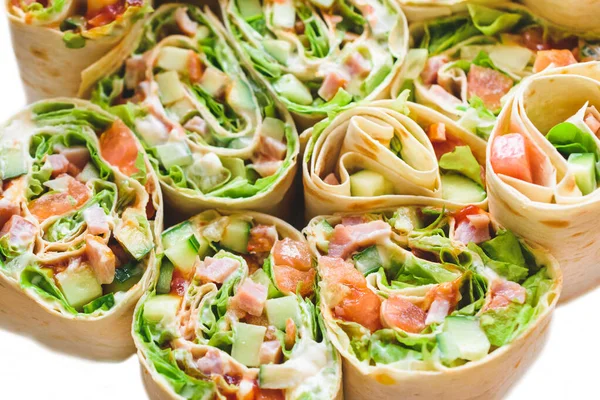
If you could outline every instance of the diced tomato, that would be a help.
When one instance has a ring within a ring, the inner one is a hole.
[[[100,152],[103,158],[110,164],[117,167],[124,175],[131,176],[139,171],[135,165],[138,155],[138,146],[132,133],[126,125],[120,121],[115,121],[110,128],[100,136]]]
[[[284,342],[287,349],[291,349],[293,346],[296,340],[296,336],[297,330],[296,326],[292,318],[288,318],[286,322],[285,331],[285,338]]]
[[[272,248],[275,242],[278,238],[278,234],[275,226],[269,225],[255,225],[250,231],[250,236],[247,247],[248,252],[253,253],[260,253],[269,252]]]
[[[594,115],[590,113],[585,117],[584,121],[585,123],[596,136],[598,135],[600,128],[600,121],[598,121]]]
[[[454,213],[453,216],[457,225],[462,222],[464,221],[468,221],[468,216],[471,215],[475,215],[483,213],[485,213],[485,211],[478,207],[474,205],[469,205]]]
[[[274,277],[278,288],[286,294],[294,294],[298,291],[299,294],[304,297],[308,296],[314,292],[314,284],[316,273],[314,269],[310,269],[306,271],[302,271],[286,265],[276,265],[273,266]]]
[[[88,0],[88,7],[86,15],[88,25],[93,28],[106,25],[116,20],[118,16],[122,15],[126,8],[125,1],[121,0],[106,0],[101,2]]]
[[[524,46],[534,51],[547,50],[551,49],[550,44],[544,39],[544,35],[542,30],[537,28],[528,29],[522,33],[522,41]]]
[[[277,389],[261,389],[259,388],[256,398],[256,400],[284,400],[285,396],[283,390]]]
[[[427,134],[431,142],[433,143],[446,142],[446,127],[444,123],[432,123],[427,129]]]
[[[411,302],[399,295],[392,295],[382,303],[381,308],[382,319],[385,326],[392,328],[398,328],[406,332],[413,333],[420,333],[425,327],[426,313],[420,308]]]
[[[461,146],[465,145],[463,141],[458,138],[448,134],[445,135],[446,140],[436,142],[432,141],[432,145],[433,145],[437,160],[439,160],[444,154],[452,152],[457,146]]]
[[[241,256],[243,257],[246,262],[248,266],[250,276],[252,274],[257,270],[261,268],[264,261],[258,254],[242,254]]]
[[[204,67],[198,55],[195,52],[191,51],[188,60],[188,72],[191,82],[195,83],[200,81],[204,71]]]
[[[467,76],[468,92],[469,98],[476,96],[480,98],[488,109],[493,111],[498,110],[501,106],[501,98],[509,92],[513,85],[513,80],[505,74],[490,68],[481,67],[477,65],[471,65],[469,72]]]
[[[520,134],[514,133],[496,137],[493,141],[491,151],[491,163],[492,167],[497,174],[502,174],[531,183],[533,182],[532,175],[532,170],[530,161],[529,150],[530,145],[527,138]]]
[[[449,60],[448,56],[444,55],[438,55],[440,56],[435,56],[428,59],[424,68],[420,75],[421,78],[424,84],[429,85],[436,83],[438,78],[438,72]]]
[[[369,74],[371,67],[370,62],[366,59],[358,52],[353,52],[350,56],[346,58],[345,63],[349,70],[351,75],[355,76],[359,76],[361,77]]]
[[[325,77],[321,87],[318,91],[318,95],[327,101],[331,100],[337,93],[340,88],[344,88],[348,82],[347,77],[340,73],[335,71],[330,71]]]
[[[381,299],[367,287],[366,280],[364,276],[351,264],[339,258],[329,257],[324,256],[319,258],[319,265],[323,279],[339,298],[336,304],[331,304],[335,317],[345,320],[355,322],[374,332],[382,328],[380,316]]]
[[[491,285],[491,300],[485,309],[494,309],[506,307],[512,303],[523,304],[526,299],[527,293],[526,289],[517,283],[501,279],[495,279]]]
[[[38,220],[42,221],[52,216],[58,216],[77,209],[83,205],[90,198],[90,191],[85,185],[68,175],[64,175],[60,176],[68,180],[67,191],[58,193],[47,193],[29,203],[28,209]]]
[[[273,260],[276,265],[283,266],[288,266],[301,271],[307,271],[312,270],[312,260],[309,247],[305,242],[293,240],[289,238],[284,238],[283,240],[277,241],[273,247],[272,252]]]
[[[332,257],[339,257],[344,259],[361,247],[365,247],[377,243],[378,241],[387,237],[391,234],[391,226],[384,221],[378,220],[356,225],[348,226],[341,224],[336,225],[330,241],[328,255]]]
[[[564,50],[547,50],[539,51],[538,50],[533,68],[533,72],[538,72],[542,71],[547,68],[551,65],[556,68],[578,63],[571,51],[566,49]]]
[[[188,279],[182,276],[181,272],[176,268],[173,272],[173,276],[171,282],[171,289],[170,294],[176,294],[180,296],[184,296],[186,291],[189,284]]]

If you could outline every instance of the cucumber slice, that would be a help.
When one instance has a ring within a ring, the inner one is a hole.
[[[268,117],[263,120],[263,122],[261,130],[261,134],[272,138],[280,142],[283,142],[285,134],[285,123],[281,120],[274,118]]]
[[[194,234],[193,225],[188,221],[179,224],[172,227],[165,231],[162,235],[162,243],[164,248],[168,248],[178,242],[182,240],[187,240],[190,236]]]
[[[259,0],[237,0],[236,2],[239,12],[244,19],[248,20],[253,18],[259,16],[263,15],[262,8]]]
[[[140,280],[144,273],[144,269],[142,263],[132,262],[115,269],[115,277],[112,283],[103,286],[105,294],[106,293],[127,292],[132,287]]]
[[[457,345],[449,334],[444,331],[436,336],[438,346],[440,350],[441,356],[442,361],[449,364],[460,358],[461,355],[460,350]]]
[[[266,327],[241,323],[237,323],[234,328],[234,335],[231,356],[241,363],[249,367],[258,367],[260,364],[260,348],[263,342],[266,331]]]
[[[571,153],[568,158],[568,169],[573,173],[577,185],[584,196],[592,192],[597,188],[596,173],[596,156],[592,153]]]
[[[222,94],[226,87],[229,83],[229,77],[221,71],[213,67],[208,67],[205,71],[199,83],[200,85],[211,97],[216,98]]]
[[[246,179],[247,173],[246,175],[246,170],[245,165],[243,160],[239,158],[229,157],[225,157],[221,159],[221,161],[223,166],[228,169],[231,173],[231,178],[240,177]]]
[[[162,102],[167,105],[175,102],[185,97],[185,90],[182,84],[176,71],[166,71],[168,72],[161,73],[155,76],[156,82],[159,88],[160,97]]]
[[[186,98],[182,98],[184,99],[179,100],[168,107],[167,110],[171,117],[175,119],[180,123],[187,121],[189,116],[193,113],[196,113],[194,106],[190,100]]]
[[[278,94],[290,101],[302,105],[309,105],[313,103],[313,98],[308,88],[299,80],[295,76],[290,74],[286,74],[281,77],[274,83],[273,87]]]
[[[170,293],[171,289],[171,283],[174,269],[174,265],[167,259],[163,259],[160,267],[160,271],[156,286],[156,292],[159,294],[166,294]]]
[[[174,244],[164,251],[165,256],[172,262],[175,267],[185,275],[190,274],[193,270],[198,254],[199,243],[195,236],[193,235],[186,239],[188,240],[183,240]]]
[[[142,258],[154,248],[154,244],[152,238],[152,234],[148,229],[149,224],[144,211],[128,208],[122,215],[122,222],[118,228],[114,233],[115,237],[124,248],[138,261]]]
[[[322,220],[315,228],[316,245],[319,250],[324,253],[328,253],[329,242],[330,238],[333,233],[334,229],[326,220]]]
[[[394,188],[391,182],[387,180],[384,176],[376,172],[368,170],[362,170],[351,175],[350,176],[351,195],[355,197],[372,197],[385,195],[394,193]]]
[[[379,270],[383,265],[377,246],[371,246],[357,254],[353,256],[353,258],[356,269],[360,271],[365,276],[371,273]]]
[[[294,27],[296,16],[295,8],[292,2],[275,2],[272,6],[273,13],[272,18],[272,23],[277,26],[284,28],[290,29]]]
[[[292,49],[291,43],[283,40],[265,39],[263,42],[263,46],[266,52],[282,64],[286,65]]]
[[[155,323],[160,323],[167,324],[175,321],[181,300],[179,296],[166,294],[168,295],[159,295],[152,297],[145,302],[143,306],[143,316],[148,322]]]
[[[92,269],[88,266],[83,266],[76,269],[67,269],[55,275],[63,294],[64,293],[66,299],[71,306],[78,310],[93,300],[103,295],[102,287],[98,282]]]
[[[479,320],[474,318],[458,316],[450,316],[445,319],[443,331],[445,334],[442,338],[447,351],[445,355],[450,359],[459,353],[459,358],[471,361],[479,360],[485,357],[489,352],[491,346],[489,340],[480,326]]]
[[[240,108],[242,109],[251,110],[255,109],[256,105],[255,106],[253,95],[249,88],[247,84],[240,80],[236,80],[232,82],[226,96],[226,102],[232,106],[232,108],[236,109]]]
[[[458,174],[446,174],[441,176],[442,190],[442,198],[449,201],[465,204],[482,202],[487,196],[485,190],[479,185],[470,179]]]
[[[222,246],[237,253],[246,254],[250,234],[251,224],[247,221],[239,219],[231,219],[230,223],[226,227],[220,242]]]
[[[77,179],[84,182],[88,182],[90,180],[95,179],[99,179],[99,173],[95,166],[94,167],[93,163],[89,162],[85,166],[83,170],[77,175]]]
[[[247,138],[235,138],[229,142],[227,147],[233,149],[242,149],[246,148],[250,146],[252,142],[251,139]]]
[[[27,160],[23,147],[19,142],[9,147],[5,144],[0,150],[0,178],[3,180],[10,179],[28,173]]]
[[[176,47],[166,46],[160,49],[157,58],[156,62],[156,66],[163,69],[168,71],[171,70],[177,71],[182,73],[186,73],[188,69],[188,64],[190,57],[191,50]]]
[[[168,170],[175,165],[183,167],[193,164],[193,158],[189,148],[185,142],[170,142],[165,144],[156,146],[156,150],[159,158],[166,170]]]
[[[266,305],[266,312],[269,324],[274,326],[278,329],[284,331],[286,326],[286,321],[291,317],[297,326],[301,324],[300,312],[300,308],[297,297],[293,295],[267,300]]]

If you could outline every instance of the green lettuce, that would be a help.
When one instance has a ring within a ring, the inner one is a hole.
[[[439,161],[439,167],[447,171],[453,171],[463,175],[477,183],[481,186],[484,187],[481,177],[481,166],[475,158],[469,146],[457,146],[452,152],[443,154]]]
[[[547,133],[546,137],[551,144],[567,159],[570,154],[577,153],[598,153],[598,148],[593,138],[589,133],[582,130],[572,123],[568,122],[564,122],[555,126]]]

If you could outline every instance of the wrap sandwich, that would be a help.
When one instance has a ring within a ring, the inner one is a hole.
[[[600,205],[600,191],[598,187],[600,176],[600,113],[600,62],[589,62],[546,72],[524,80],[500,116],[488,145],[487,178],[491,211],[502,224],[528,239],[539,243],[550,250],[558,260],[564,273],[564,300],[579,294],[600,284],[600,248],[597,244],[600,238],[597,228]]]
[[[371,100],[388,97],[390,84],[399,70],[408,47],[408,29],[406,20],[398,5],[392,0],[378,0],[367,2],[359,0],[283,1],[261,0],[221,0],[222,13],[231,41],[246,65],[259,75],[272,94],[280,99],[292,113],[300,127],[307,128],[330,113],[335,112],[358,100]]]
[[[76,96],[81,81],[80,74],[85,68],[93,63],[118,44],[133,24],[151,11],[151,0],[89,0],[85,1],[67,0],[5,0],[14,51],[28,102],[60,96]]]
[[[425,106],[405,101],[409,94],[407,90],[397,100],[383,100],[361,103],[317,124],[302,135],[309,137],[303,161],[303,181],[304,185],[306,218],[337,212],[365,212],[371,209],[411,204],[444,205],[454,209],[473,203],[486,208],[487,200],[484,178],[485,152],[486,143],[474,134],[462,128],[449,118]]]
[[[598,18],[600,18],[600,3],[594,0],[580,0],[576,1],[552,0],[519,0],[524,4],[530,8],[534,13],[570,31],[589,36],[597,39],[600,38],[600,28],[598,25]]]
[[[35,103],[14,116],[0,128],[0,171],[3,185],[0,197],[0,297],[4,319],[11,315],[31,328],[27,331],[52,345],[61,346],[61,341],[69,351],[80,351],[87,356],[118,357],[131,354],[134,349],[130,334],[133,308],[151,281],[154,271],[157,241],[162,229],[163,208],[158,179],[134,134],[118,119],[88,102],[60,98]]]
[[[273,217],[253,212],[229,214],[208,210],[166,231],[161,238],[165,253],[160,256],[160,272],[155,286],[142,298],[135,312],[133,334],[147,381],[146,386],[152,399],[323,399],[341,399],[341,359],[325,335],[323,321],[315,306],[315,270],[309,248],[302,234],[286,223]]]
[[[506,0],[397,0],[401,6],[403,11],[409,22],[421,21],[439,17],[451,15],[458,12],[466,10],[467,4],[480,4],[489,6],[490,5],[506,3]]]
[[[379,398],[426,399],[500,399],[525,370],[542,346],[553,309],[558,299],[562,281],[558,265],[546,250],[517,238],[512,232],[496,224],[489,214],[475,206],[469,206],[453,214],[438,208],[411,206],[365,214],[352,214],[318,217],[312,220],[304,232],[319,263],[321,309],[328,336],[343,358],[345,398],[350,400]]]
[[[411,24],[411,47],[401,72],[391,88],[393,97],[406,88],[414,91],[416,101],[439,110],[450,117],[458,121],[460,125],[476,133],[484,139],[488,138],[506,95],[525,77],[550,67],[559,67],[600,58],[600,45],[577,36],[535,16],[523,6],[507,3],[491,7],[469,3],[466,11],[443,17]]]
[[[122,117],[139,137],[161,182],[166,201],[187,216],[207,208],[252,209],[278,214],[285,212],[283,200],[294,179],[299,145],[294,122],[284,106],[268,96],[268,92],[244,70],[224,38],[219,21],[207,8],[205,13],[193,5],[163,5],[146,22],[135,27],[120,46],[84,72],[81,95],[92,89],[91,98],[93,102]]]

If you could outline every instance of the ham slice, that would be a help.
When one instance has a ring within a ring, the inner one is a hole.
[[[102,284],[109,284],[113,282],[115,273],[116,263],[116,257],[112,251],[104,242],[101,238],[91,235],[86,235],[85,240],[86,245],[85,248],[85,253],[99,283]]]
[[[329,174],[322,180],[326,183],[330,185],[339,185],[340,183],[339,181],[333,172]]]
[[[204,135],[208,132],[208,128],[205,120],[198,116],[195,116],[185,123],[184,128],[190,131],[191,131]]]
[[[506,307],[512,303],[523,304],[526,299],[527,293],[526,289],[517,283],[501,279],[495,279],[491,285],[491,300],[485,309],[496,309]]]
[[[331,257],[338,257],[345,259],[350,255],[361,247],[367,247],[387,238],[391,235],[391,226],[384,221],[378,220],[360,224],[348,226],[341,224],[336,225],[331,239],[329,245],[329,250],[328,255]]]
[[[446,317],[455,309],[461,297],[460,292],[461,277],[453,282],[445,282],[438,285],[429,290],[424,301],[423,309],[427,310],[427,317],[424,324],[428,325],[435,323],[442,323]]]
[[[110,230],[109,228],[107,216],[102,208],[97,204],[88,208],[83,211],[83,217],[85,222],[87,226],[88,232],[93,235],[99,235],[108,234]]]
[[[439,56],[434,56],[428,59],[424,68],[420,75],[421,79],[425,85],[430,85],[436,83],[438,78],[438,73],[441,68],[447,63],[448,63],[449,59],[446,55],[437,55]]]
[[[275,242],[277,241],[278,237],[277,229],[271,225],[255,225],[250,231],[250,237],[248,243],[247,250],[251,253],[261,253],[270,252]]]
[[[392,295],[381,304],[381,318],[384,326],[391,328],[398,328],[406,332],[413,333],[420,333],[426,326],[426,313],[420,308],[411,302],[399,295]]]
[[[186,35],[190,37],[194,37],[197,31],[198,24],[190,19],[187,13],[187,9],[183,7],[178,7],[174,14],[176,23],[180,30]]]
[[[20,213],[20,209],[19,204],[3,197],[0,201],[0,228],[2,228],[11,217]]]
[[[8,240],[10,245],[25,248],[33,243],[37,229],[36,225],[29,221],[19,215],[16,214],[11,216],[9,220],[4,225],[0,231],[0,237],[3,237],[8,234],[9,236]]]
[[[454,235],[454,239],[466,245],[471,242],[478,244],[486,241],[491,239],[489,231],[489,225],[484,225],[480,223],[476,226],[471,223],[469,220],[459,222],[455,229]]]
[[[354,76],[364,77],[364,76],[368,75],[371,70],[371,66],[369,61],[362,56],[359,52],[353,52],[350,56],[346,58],[345,63],[351,75]]]
[[[88,149],[84,146],[75,146],[71,147],[60,149],[59,153],[66,158],[68,162],[72,164],[80,170],[84,168],[90,159],[90,154]]]
[[[262,343],[259,354],[260,362],[261,365],[274,363],[275,364],[279,364],[282,360],[282,349],[279,340],[270,340]]]
[[[275,243],[272,251],[272,255],[275,265],[284,266],[288,266],[301,271],[307,271],[312,269],[312,261],[309,247],[305,242],[293,240],[289,238],[284,238],[284,239]]]
[[[195,266],[196,276],[198,278],[203,282],[211,282],[220,284],[226,281],[227,278],[240,267],[240,262],[234,259],[225,257],[216,259],[217,258],[207,257],[202,261],[197,261]]]
[[[65,156],[61,154],[54,154],[47,156],[47,160],[50,164],[52,169],[52,177],[56,177],[67,172],[69,168],[69,162]]]
[[[462,105],[462,101],[447,91],[440,85],[434,84],[429,88],[428,92],[434,101],[439,104],[448,107],[456,107]]]
[[[345,75],[340,72],[336,71],[329,71],[326,76],[319,90],[318,91],[318,95],[327,101],[331,100],[337,93],[339,89],[345,87],[349,80]]]
[[[481,67],[477,65],[471,65],[469,72],[467,76],[468,92],[469,99],[474,96],[479,97],[483,102],[487,108],[493,111],[497,110],[501,108],[501,98],[508,93],[514,84],[511,78],[500,72],[489,68]]]
[[[241,286],[239,286],[235,295],[230,301],[230,305],[233,309],[245,312],[256,317],[262,315],[267,298],[268,292],[267,288],[260,284],[256,283],[250,279],[246,279]]]

